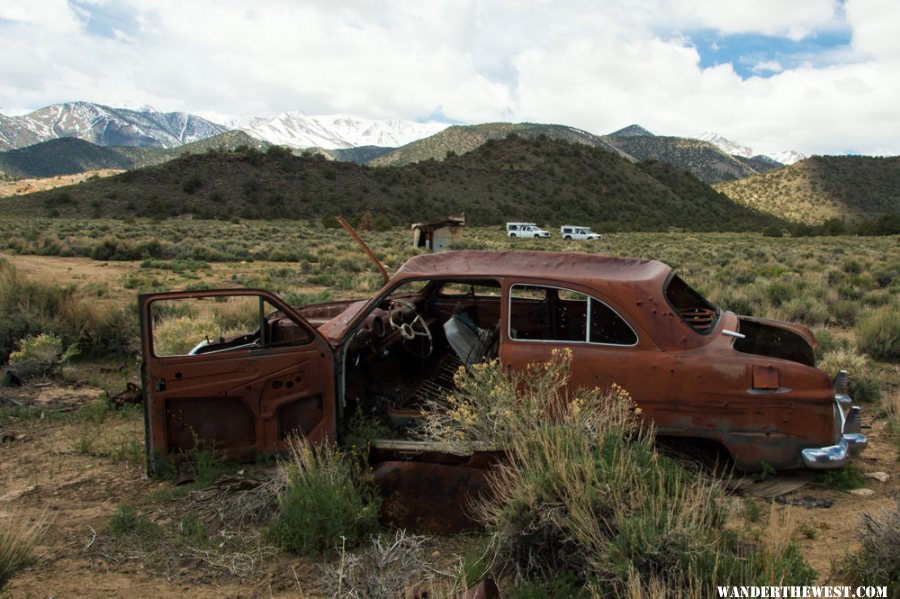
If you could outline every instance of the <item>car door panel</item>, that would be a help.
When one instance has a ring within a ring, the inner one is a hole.
[[[157,471],[161,464],[198,448],[209,448],[239,459],[282,450],[286,439],[293,434],[303,434],[316,443],[335,436],[335,401],[334,366],[331,349],[315,329],[274,295],[258,290],[232,290],[157,294],[140,297],[147,447],[151,471]],[[157,301],[194,300],[224,302],[236,296],[256,297],[279,310],[275,316],[264,319],[257,332],[259,343],[188,355],[157,356],[153,349],[154,322],[150,307]],[[263,329],[275,330],[275,318],[288,320],[310,334],[297,336],[297,342],[267,348]]]

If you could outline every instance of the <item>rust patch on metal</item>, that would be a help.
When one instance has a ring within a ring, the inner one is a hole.
[[[779,373],[777,368],[773,366],[769,366],[753,365],[753,388],[763,390],[777,390],[779,387]]]
[[[473,502],[487,495],[490,490],[487,476],[492,459],[475,459],[456,464],[429,462],[392,460],[378,463],[374,466],[373,476],[383,498],[382,518],[398,527],[424,531],[434,534],[449,534],[476,529],[481,526],[471,517],[470,508]]]

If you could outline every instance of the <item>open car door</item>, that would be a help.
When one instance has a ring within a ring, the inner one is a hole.
[[[190,450],[211,449],[237,459],[248,459],[282,450],[287,437],[300,432],[314,442],[336,438],[334,356],[327,341],[305,320],[278,297],[262,290],[241,289],[150,294],[139,296],[143,356],[142,377],[145,411],[145,431],[149,473],[157,473]]]

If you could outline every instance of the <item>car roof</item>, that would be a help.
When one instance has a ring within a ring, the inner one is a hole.
[[[401,266],[394,277],[413,278],[432,278],[436,276],[463,276],[522,277],[588,283],[595,281],[640,282],[653,283],[658,290],[671,272],[671,268],[664,263],[654,260],[605,256],[593,254],[566,252],[461,250],[422,255],[414,257]]]

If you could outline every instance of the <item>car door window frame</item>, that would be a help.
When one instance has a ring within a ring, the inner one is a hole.
[[[638,346],[640,342],[640,337],[635,327],[614,308],[609,304],[599,299],[593,295],[580,290],[558,285],[534,282],[527,282],[520,281],[509,283],[508,288],[506,319],[506,338],[515,343],[551,343],[574,344],[623,348],[632,348]],[[518,338],[513,335],[512,324],[512,312],[514,287],[525,287],[553,289],[581,295],[588,299],[586,307],[585,336],[584,340],[550,339],[528,339]],[[629,344],[590,341],[591,327],[591,299],[606,307],[625,324],[634,336],[634,342]]]
[[[310,328],[308,324],[300,320],[284,309],[286,307],[273,302],[272,298],[264,294],[235,293],[222,295],[200,296],[190,296],[171,298],[162,297],[149,302],[147,309],[149,318],[149,347],[151,355],[157,359],[167,359],[202,356],[208,357],[224,353],[243,350],[258,353],[285,348],[306,346],[315,341],[315,334]],[[169,354],[163,353],[157,353],[156,332],[158,324],[153,317],[153,305],[163,302],[181,302],[196,301],[216,297],[252,297],[258,301],[257,324],[257,329],[248,331],[246,335],[259,334],[258,344],[242,346],[204,352],[192,353],[196,348],[190,352]],[[270,318],[276,314],[280,314],[279,318],[286,318],[305,333],[305,338],[294,340],[288,343],[280,342],[273,342],[266,328]],[[267,305],[272,310],[267,310]]]

